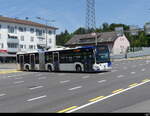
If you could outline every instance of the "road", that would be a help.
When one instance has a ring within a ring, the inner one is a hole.
[[[94,112],[106,113],[119,112],[150,112],[150,60],[137,60],[133,61],[125,61],[113,62],[113,68],[111,72],[93,73],[67,73],[63,72],[59,73],[39,72],[17,72],[5,74],[0,74],[0,112],[40,112],[59,113],[63,113]]]

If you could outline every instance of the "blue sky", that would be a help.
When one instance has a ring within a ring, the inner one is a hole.
[[[0,15],[11,17],[17,17],[21,19],[25,19],[24,18],[29,16],[30,20],[35,21],[41,23],[45,23],[42,21],[38,21],[35,17],[39,16],[50,20],[56,20],[56,22],[51,24],[52,25],[58,27],[59,29],[57,33],[61,33],[60,32],[65,30],[66,28],[69,32],[73,32],[76,29],[82,26],[82,27],[85,26],[86,0],[0,0]],[[150,21],[150,0],[96,0],[96,24],[98,28],[102,23],[106,22],[111,23],[122,23],[130,25],[137,25],[141,27],[143,26],[145,22]]]

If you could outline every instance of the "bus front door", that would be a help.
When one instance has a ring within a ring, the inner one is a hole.
[[[53,59],[54,69],[55,71],[59,71],[59,54],[60,53],[57,52],[53,53]]]
[[[31,70],[35,70],[35,55],[33,54],[30,55],[30,60]]]
[[[20,55],[19,58],[20,70],[22,70],[23,72],[24,68],[24,56],[22,55]]]

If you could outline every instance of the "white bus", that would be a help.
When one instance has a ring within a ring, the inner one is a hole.
[[[40,52],[39,51],[23,53],[17,53],[17,59],[18,69],[24,71],[47,71],[51,72],[56,71],[67,71],[86,72],[92,72],[107,71],[111,69],[110,53],[108,47],[106,46],[89,46],[85,47],[67,48],[62,49],[52,50]]]

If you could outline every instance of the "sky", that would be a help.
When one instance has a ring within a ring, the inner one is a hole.
[[[50,20],[55,20],[55,22],[50,22],[49,25],[54,26],[59,28],[60,29],[56,32],[59,33],[66,29],[70,32],[74,31],[80,27],[85,27],[86,7],[86,0],[0,0],[0,15],[1,15],[14,18],[17,17],[20,19],[25,19],[25,17],[29,17],[29,20],[34,21],[41,23],[45,23],[46,22],[36,19],[36,17],[41,17]],[[114,23],[121,23],[129,25],[137,25],[142,28],[145,23],[150,21],[150,0],[95,0],[96,4],[96,26],[99,27],[105,22],[109,24]]]

